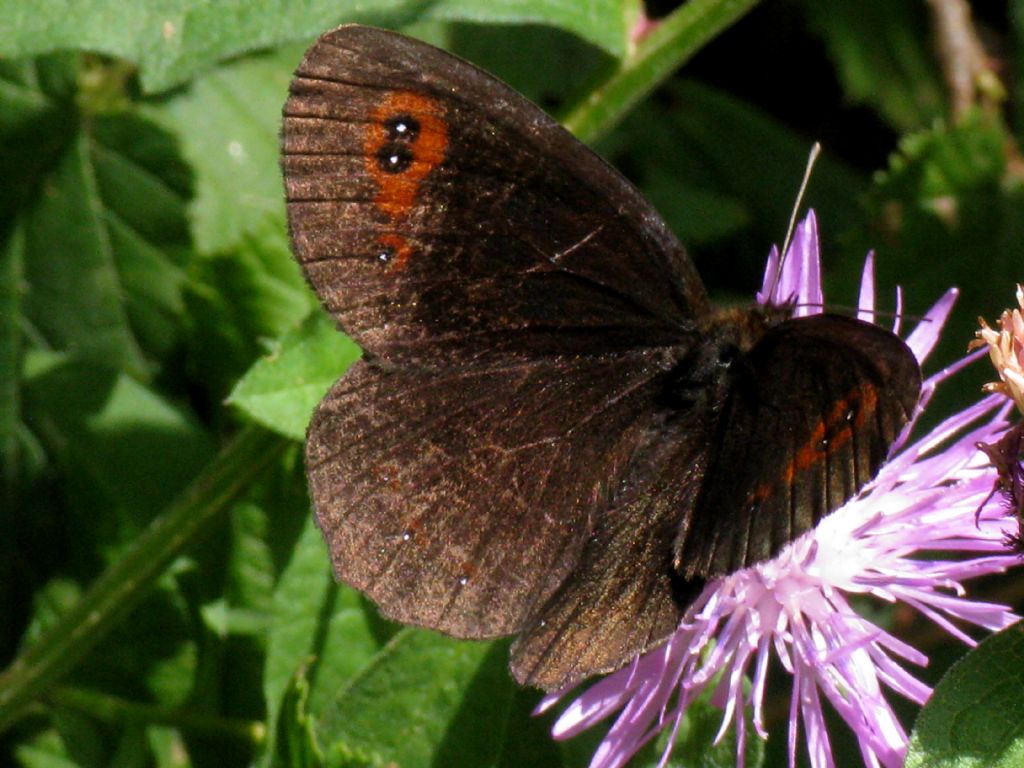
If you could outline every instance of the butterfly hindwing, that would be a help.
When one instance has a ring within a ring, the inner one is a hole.
[[[572,569],[640,435],[649,431],[647,407],[662,364],[648,352],[628,358],[581,359],[572,364],[533,362],[431,371],[393,370],[362,361],[337,383],[318,408],[309,429],[306,462],[317,519],[330,548],[335,571],[342,580],[367,593],[391,619],[441,630],[459,637],[490,637],[518,632]]]
[[[676,541],[676,562],[686,577],[722,575],[768,559],[841,505],[874,476],[917,403],[922,378],[918,363],[906,345],[894,334],[869,323],[835,315],[816,315],[786,321],[767,331],[763,338],[730,370],[731,383],[712,442],[713,449],[695,513],[682,527]]]
[[[555,691],[593,674],[615,670],[662,641],[677,628],[686,607],[705,585],[701,579],[683,581],[675,571],[671,544],[682,520],[693,514],[707,452],[708,413],[694,411],[667,428],[661,424],[634,453],[619,488],[584,545],[571,579],[567,579],[533,618],[512,647],[511,669],[518,682]]]
[[[390,361],[431,365],[480,358],[589,354],[676,342],[679,325],[708,309],[702,282],[674,236],[635,188],[538,108],[493,77],[458,58],[416,40],[373,28],[346,25],[324,35],[308,51],[297,71],[286,106],[282,141],[288,215],[294,252],[325,306],[365,350]]]

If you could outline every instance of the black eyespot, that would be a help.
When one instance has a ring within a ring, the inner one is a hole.
[[[395,250],[391,245],[381,246],[377,254],[377,260],[382,263],[387,263],[395,256]]]
[[[377,159],[378,165],[382,171],[392,174],[401,173],[408,169],[414,159],[413,151],[405,143],[399,142],[389,142],[380,148],[377,153]]]
[[[389,118],[384,124],[389,141],[394,142],[399,141],[410,143],[415,142],[418,137],[420,130],[420,122],[415,118],[407,114],[403,114]]]

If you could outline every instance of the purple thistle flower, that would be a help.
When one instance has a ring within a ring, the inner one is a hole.
[[[834,765],[822,704],[824,697],[857,735],[865,765],[897,768],[903,763],[908,737],[886,698],[887,690],[923,705],[932,691],[903,666],[927,664],[926,656],[857,613],[848,601],[852,594],[907,604],[970,646],[975,641],[954,624],[954,620],[996,631],[1018,619],[1007,607],[968,600],[961,584],[968,579],[1001,571],[1020,562],[1004,546],[1008,531],[1016,522],[997,505],[985,504],[993,486],[994,470],[976,444],[995,440],[1008,426],[1003,396],[992,395],[947,419],[917,441],[907,444],[911,423],[894,445],[887,463],[860,493],[769,561],[712,581],[688,610],[679,628],[666,643],[592,686],[570,704],[553,727],[554,738],[566,739],[620,712],[592,759],[591,768],[618,768],[661,731],[668,729],[671,737],[661,763],[665,764],[687,707],[707,690],[723,712],[719,740],[732,724],[737,730],[737,764],[743,766],[748,705],[756,733],[766,739],[763,707],[769,658],[773,650],[793,679],[788,736],[789,764],[794,767],[801,725],[812,767],[828,768]],[[812,212],[798,227],[780,273],[778,249],[771,252],[758,302],[792,306],[797,317],[823,311],[816,221]],[[957,295],[950,289],[905,340],[920,362],[933,350]],[[857,316],[874,320],[873,254],[867,255]],[[963,366],[966,360],[925,380],[915,420],[939,383]],[[565,695],[565,691],[546,696],[537,710],[546,711]]]

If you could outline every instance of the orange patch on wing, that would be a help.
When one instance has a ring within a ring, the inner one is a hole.
[[[387,259],[388,263],[387,269],[389,272],[394,271],[401,271],[405,267],[412,252],[412,248],[406,239],[399,235],[392,233],[385,233],[378,237],[378,242],[382,249],[386,249],[392,255]]]
[[[869,414],[873,413],[877,405],[877,392],[870,383],[864,382],[844,398],[835,403],[827,417],[817,423],[810,437],[797,451],[794,457],[786,466],[779,479],[786,485],[791,485],[799,472],[809,469],[852,439],[854,429],[862,426]],[[774,492],[775,483],[766,483],[757,487],[750,495],[748,503],[766,501]]]
[[[442,104],[433,98],[409,91],[389,92],[374,111],[366,130],[364,146],[366,171],[379,187],[374,204],[395,222],[408,214],[415,202],[424,178],[444,160],[448,144],[448,129]],[[411,153],[411,162],[401,170],[389,171],[382,168],[380,155],[393,146]],[[418,123],[417,134],[406,141],[389,135],[388,121],[409,117]]]
[[[809,468],[850,441],[853,436],[853,429],[862,426],[868,414],[873,412],[877,404],[877,394],[871,383],[865,382],[835,404],[826,418],[817,424],[810,438],[798,451],[788,466],[784,475],[787,482],[791,482],[796,473]],[[852,419],[847,417],[852,414]]]

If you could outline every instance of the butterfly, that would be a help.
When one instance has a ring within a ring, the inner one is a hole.
[[[320,402],[307,432],[306,465],[312,502],[338,578],[369,596],[387,618],[467,639],[516,635],[509,666],[517,682],[553,690],[620,667],[672,634],[704,581],[769,559],[856,493],[875,473],[917,402],[922,378],[914,355],[894,334],[863,321],[829,314],[795,318],[787,307],[715,308],[683,247],[637,189],[541,110],[492,76],[443,50],[389,31],[350,24],[326,33],[314,43],[297,69],[284,110],[282,161],[292,250],[326,310],[365,352]]]

